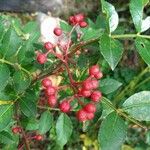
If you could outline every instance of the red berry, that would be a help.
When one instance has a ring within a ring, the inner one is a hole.
[[[18,132],[18,129],[16,128],[12,128],[12,132],[15,134],[19,133]]]
[[[100,72],[98,73],[93,76],[97,79],[101,79],[103,76],[102,72]]]
[[[42,84],[45,88],[46,87],[52,86],[52,81],[50,79],[46,78],[42,80]]]
[[[47,60],[47,58],[45,54],[39,53],[37,56],[37,60],[40,64],[44,64]]]
[[[70,103],[66,100],[65,100],[61,102],[59,107],[61,111],[65,113],[69,112],[71,108]]]
[[[62,34],[62,30],[60,28],[56,28],[54,29],[54,33],[56,36],[60,36]]]
[[[91,100],[95,102],[99,102],[102,96],[101,92],[99,91],[94,91],[91,95]]]
[[[50,42],[46,42],[44,45],[44,46],[46,50],[50,50],[53,49],[53,44]]]
[[[86,90],[91,90],[93,87],[91,81],[92,80],[85,80],[83,83],[83,88]]]
[[[92,81],[91,79],[92,88],[94,89],[98,88],[99,84],[99,82],[97,80],[93,79]]]
[[[48,87],[47,87],[45,91],[47,96],[50,96],[55,94],[56,92],[56,91],[55,87],[50,86]]]
[[[69,24],[74,25],[75,25],[75,21],[74,16],[70,16],[69,19]]]
[[[99,67],[98,65],[95,65],[89,68],[89,73],[91,76],[94,75],[98,74],[100,72]]]
[[[52,95],[48,97],[48,104],[50,107],[54,107],[56,105],[57,101],[56,96],[54,95]]]
[[[91,91],[89,90],[81,89],[80,94],[84,97],[90,97],[91,93]]]
[[[82,109],[78,111],[76,115],[77,119],[81,122],[83,122],[87,120],[87,115],[86,111],[85,111]]]
[[[84,106],[84,110],[89,113],[95,113],[96,111],[96,107],[93,103],[89,103]]]
[[[88,25],[87,22],[83,21],[79,23],[79,26],[82,28],[84,28]]]
[[[88,120],[92,120],[94,117],[94,113],[87,113],[87,118]]]
[[[38,141],[39,141],[43,140],[43,136],[41,135],[38,135],[34,136],[34,139]]]
[[[22,131],[23,130],[19,127],[14,127],[13,126],[12,131],[14,134],[21,133]]]
[[[84,15],[80,13],[80,14],[75,15],[74,17],[74,21],[77,23],[81,22],[82,20],[83,22],[84,16]]]

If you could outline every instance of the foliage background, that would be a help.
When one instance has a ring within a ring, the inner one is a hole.
[[[99,51],[99,46],[97,42],[84,47],[88,49],[88,53],[84,52],[76,59],[78,68],[75,74],[76,78],[84,78],[86,75],[86,70],[91,64],[99,63],[104,74],[104,79],[100,83],[100,88],[103,93],[104,97],[101,104],[98,105],[98,110],[95,119],[91,122],[82,125],[76,121],[73,112],[69,115],[70,119],[65,115],[53,110],[49,112],[44,109],[40,109],[35,106],[37,106],[40,94],[40,81],[36,84],[32,85],[33,74],[38,70],[42,70],[43,73],[53,69],[53,64],[50,63],[44,66],[38,65],[35,59],[35,48],[40,50],[41,44],[38,40],[40,33],[36,31],[39,29],[34,19],[28,14],[24,14],[2,13],[0,17],[0,79],[0,125],[0,149],[15,149],[19,141],[19,135],[13,135],[10,128],[17,123],[22,126],[29,135],[36,133],[34,132],[45,134],[45,140],[40,142],[32,141],[30,142],[32,149],[60,149],[58,142],[58,130],[63,122],[59,121],[58,117],[62,120],[68,119],[69,121],[64,121],[68,124],[73,127],[73,132],[68,142],[64,147],[64,149],[90,150],[94,149],[95,150],[99,149],[98,141],[103,141],[102,150],[114,149],[121,149],[113,145],[117,140],[117,143],[121,143],[123,150],[150,150],[150,144],[149,119],[140,121],[140,125],[135,119],[125,121],[124,117],[119,117],[115,113],[111,113],[105,121],[102,120],[112,111],[112,108],[105,104],[110,102],[106,99],[110,99],[117,109],[128,98],[135,93],[143,91],[150,91],[150,86],[149,69],[147,65],[139,55],[133,39],[125,39],[120,41],[124,50],[122,59],[113,72],[110,67]],[[136,33],[129,9],[129,1],[124,1],[112,0],[114,1],[107,1],[114,5],[119,15],[119,25],[113,34],[118,35],[129,33]],[[100,35],[99,28],[104,29],[104,19],[96,16],[102,16],[102,11],[99,1],[97,2],[98,8],[93,12],[85,12],[90,19],[88,19],[89,25],[93,30],[91,31],[82,31],[89,33],[85,35],[83,40],[89,40]],[[149,113],[149,106],[140,110],[134,116],[138,118],[138,113],[140,112],[148,111],[143,118],[147,117]],[[144,9],[144,15],[142,16],[150,15],[150,7],[149,3]],[[104,136],[113,132],[110,143],[104,138]],[[110,130],[114,121],[118,117],[118,121],[113,124],[116,128],[112,131]],[[65,134],[67,138],[68,130],[60,135],[61,141]],[[66,18],[71,12],[67,12],[67,14],[62,14],[62,18]],[[101,128],[101,136],[97,139],[99,128]],[[150,30],[147,30],[143,35],[150,35]],[[77,1],[76,5],[80,7],[81,1]],[[146,96],[146,102],[148,102],[150,96]],[[66,97],[65,93],[62,93],[61,97]],[[20,117],[19,121],[17,122],[15,117]],[[147,45],[147,49],[150,48],[148,40]],[[125,142],[121,139],[125,136]],[[63,24],[61,28],[65,28]],[[79,68],[81,72],[78,74]],[[66,83],[66,80],[61,82]],[[127,135],[125,135],[126,130],[127,130]],[[74,10],[79,12],[81,10]],[[141,94],[146,95],[141,92],[139,98]],[[150,58],[148,62],[149,65]],[[70,123],[71,118],[72,123]]]

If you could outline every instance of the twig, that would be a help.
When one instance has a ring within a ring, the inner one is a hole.
[[[142,125],[137,121],[133,118],[132,118],[125,113],[124,113],[122,109],[119,109],[115,108],[115,107],[107,98],[103,97],[102,101],[108,106],[118,113],[120,115],[124,117],[128,120],[132,122],[145,130],[147,130],[147,128],[146,127]]]

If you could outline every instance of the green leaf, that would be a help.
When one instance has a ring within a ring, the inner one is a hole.
[[[40,30],[38,25],[37,22],[34,22],[32,21],[28,23],[24,26],[23,31],[27,34],[29,34],[29,38],[28,38],[26,42],[25,40],[25,44],[27,49],[26,51],[30,51],[31,44],[33,47],[33,43],[37,41],[39,39],[40,35]]]
[[[72,28],[68,23],[64,21],[60,21],[60,27],[61,27],[63,31],[70,32]]]
[[[23,118],[22,117],[21,122],[22,126],[27,130],[38,130],[39,126],[39,122],[36,118],[30,117],[32,118],[25,118],[27,117]]]
[[[2,46],[0,48],[0,53],[4,56],[2,57],[6,57],[7,59],[11,59],[9,58],[16,54],[20,46],[21,42],[21,38],[20,38],[12,27],[10,27],[7,31],[3,37],[2,42]]]
[[[135,41],[136,47],[139,53],[145,62],[149,65],[150,65],[150,50],[149,52],[150,46],[150,40],[149,40],[142,38],[137,38]]]
[[[95,28],[97,29],[101,29],[99,28],[104,29],[105,29],[106,25],[106,22],[104,21],[106,21],[104,16],[103,15],[99,15],[99,17],[98,15],[95,23]]]
[[[33,51],[33,46],[31,41],[29,40],[27,41],[25,41],[19,51],[17,56],[18,58],[19,65],[20,64],[27,64],[29,63],[24,63],[25,61],[30,63],[31,62],[31,58],[33,62],[33,56],[32,58],[33,53],[31,56],[32,57],[28,57],[27,55],[32,53]]]
[[[4,130],[6,127],[10,122],[11,121],[13,108],[12,105],[0,105],[0,131]]]
[[[85,28],[87,29],[83,29],[83,31],[84,35],[83,35],[82,39],[86,41],[87,40],[94,39],[95,38],[99,38],[104,32],[104,30],[102,29],[97,29],[89,28]]]
[[[108,25],[108,29],[110,33],[111,32],[115,31],[116,27],[117,28],[119,21],[118,13],[116,12],[115,7],[111,4],[105,1],[102,1],[101,5],[102,3],[102,10],[104,14],[106,14],[107,25],[106,26]]]
[[[36,43],[38,40],[40,36],[40,31],[39,27],[36,22],[30,21],[32,22],[27,23],[24,27],[23,29],[24,33],[27,33],[25,34],[29,37],[25,40],[27,41],[24,41],[22,46],[19,51],[17,56],[18,58],[18,62],[21,64],[31,64],[29,63],[33,62],[34,57],[35,53],[35,46],[34,48],[33,43]]]
[[[102,93],[107,94],[111,93],[117,90],[122,84],[122,83],[114,79],[108,78],[104,79],[103,78],[100,82],[100,91],[101,89]]]
[[[72,123],[70,119],[67,115],[62,113],[59,117],[56,124],[56,128],[57,140],[58,145],[60,145],[62,147],[66,144],[70,137],[72,133],[73,128]]]
[[[91,28],[95,28],[96,26],[96,24],[89,18],[87,19],[88,23],[88,28],[90,25]]]
[[[35,117],[37,109],[36,108],[36,103],[31,100],[33,99],[26,97],[25,97],[19,100],[19,102],[20,108],[22,112],[23,112],[25,116],[30,117]]]
[[[142,20],[143,18],[143,9],[145,5],[148,5],[146,4],[150,1],[148,0],[137,0],[139,1],[135,0],[131,0],[130,5],[130,11],[135,27],[138,33],[139,32],[143,32],[149,29],[150,25],[149,26],[150,22],[149,24],[150,20],[150,17],[144,18],[146,19]]]
[[[143,15],[143,0],[131,0],[130,3],[130,11],[134,24],[137,31],[137,32],[141,32],[141,28]]]
[[[105,117],[114,111],[107,103],[106,105],[105,101],[106,101],[110,103],[110,105],[112,105],[111,101],[108,99],[104,97],[103,96],[101,101],[102,103],[102,113],[101,118],[107,118]]]
[[[26,24],[25,25],[23,28],[23,31],[26,33],[35,34],[33,33],[39,29],[38,23],[34,21],[31,21]]]
[[[12,25],[16,32],[19,36],[25,36],[25,35],[22,30],[22,23],[20,18],[13,18],[12,22],[11,20],[11,25]]]
[[[5,28],[3,24],[4,24],[3,20],[4,19],[0,18],[0,43],[2,39],[5,32],[4,33],[5,29]]]
[[[9,144],[11,144],[15,142],[15,141],[10,133],[5,131],[1,131],[3,132],[0,132],[0,143]]]
[[[146,136],[146,142],[149,146],[150,144],[150,131],[147,131]]]
[[[141,121],[150,121],[150,108],[149,110],[150,106],[150,92],[148,91],[144,91],[137,93],[128,98],[123,104],[123,110],[133,117],[135,119]]]
[[[49,132],[49,130],[51,127],[53,122],[53,118],[52,114],[48,111],[46,111],[43,113],[42,114],[40,118],[39,125],[39,133],[41,134],[45,134],[48,130]]]
[[[100,50],[103,56],[110,66],[112,70],[114,70],[120,60],[122,56],[123,51],[123,47],[121,43],[117,40],[115,40],[110,37],[108,36],[110,35],[104,34],[100,37],[100,43],[99,41],[100,49]]]
[[[44,46],[43,48],[43,43],[38,43],[40,42],[36,43],[33,43],[34,48],[40,50],[45,50]]]
[[[17,71],[19,72],[15,72],[13,78],[14,85],[16,92],[20,93],[26,90],[29,86],[31,81],[29,77],[29,75],[28,75],[22,71]]]
[[[10,93],[9,94],[5,92],[8,90],[5,91],[0,91],[0,100],[3,101],[9,101],[14,99],[9,95]]]
[[[40,34],[38,33],[40,32],[35,32],[34,35],[30,36],[30,38],[26,41],[24,41],[24,42],[18,53],[17,58],[18,56],[18,62],[21,64],[28,64],[32,62],[33,64],[33,60],[35,56],[35,48],[33,43],[37,42],[38,39]]]
[[[143,6],[146,6],[149,2],[149,0],[142,0]]]
[[[112,113],[108,115],[102,123],[99,130],[98,137],[98,142],[99,140],[101,150],[120,150],[123,143],[124,143],[126,135],[127,128],[125,124],[125,122],[119,115],[114,112],[112,112]]]
[[[10,77],[10,72],[8,67],[6,67],[8,66],[4,64],[0,64],[0,91],[1,91],[5,88],[8,83],[8,81]]]
[[[85,67],[88,62],[88,57],[84,55],[86,54],[81,54],[78,59],[77,65],[82,69],[84,68],[85,70]]]

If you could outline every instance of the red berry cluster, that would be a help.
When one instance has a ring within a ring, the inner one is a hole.
[[[46,78],[42,80],[42,86],[44,87],[45,93],[46,96],[48,101],[47,102],[50,107],[55,107],[57,103],[57,93],[59,89],[59,87],[56,87],[52,86],[52,81],[50,79]],[[65,113],[69,112],[71,108],[70,103],[70,101],[68,100],[64,100],[60,103],[59,107],[61,111]]]
[[[62,39],[63,41],[63,37],[61,37],[61,36],[63,33],[62,29],[61,28],[57,28],[57,26],[54,30],[54,34],[57,36],[60,36],[60,38],[58,41],[57,45],[54,45],[50,42],[46,42],[44,45],[45,50],[46,48],[46,53],[37,52],[37,60],[39,64],[45,64],[47,61],[47,57],[49,53],[53,54],[57,57],[60,58],[61,56],[55,52],[55,47],[58,46],[62,49],[65,47],[63,46],[65,45],[61,44]],[[66,45],[65,46],[68,44],[66,43],[65,42]]]
[[[74,25],[78,25],[82,28],[86,27],[88,25],[87,22],[84,21],[85,17],[84,14],[79,13],[81,14],[77,14],[73,16],[70,16],[69,19],[69,23],[74,26]]]
[[[37,134],[34,136],[29,135],[31,136],[27,136],[28,139],[34,139],[38,141],[39,141],[43,140],[43,136],[39,134]],[[22,128],[19,126],[15,126],[17,127],[12,127],[12,130],[13,134],[21,134],[22,132]]]
[[[71,101],[76,100],[78,104],[82,107],[77,113],[77,119],[82,122],[88,120],[90,120],[94,118],[94,114],[96,111],[96,107],[95,103],[100,101],[102,96],[101,92],[97,89],[99,85],[99,84],[98,80],[102,78],[102,73],[100,70],[98,65],[95,65],[89,68],[89,75],[87,79],[81,82],[76,82],[73,78],[71,71],[68,64],[72,62],[68,56],[71,44],[72,43],[71,39],[71,35],[75,29],[78,35],[78,29],[81,27],[86,27],[87,23],[84,21],[85,17],[83,14],[76,14],[78,15],[70,16],[69,21],[69,23],[73,26],[71,31],[69,33],[63,32],[60,28],[56,27],[54,30],[54,35],[59,37],[56,45],[51,44],[53,43],[47,42],[44,45],[45,50],[46,48],[46,53],[38,53],[37,58],[37,60],[40,64],[44,64],[47,60],[47,56],[48,54],[52,54],[62,62],[68,75],[68,76],[70,83],[69,88],[75,93],[71,96],[66,98],[60,102],[59,101],[59,106],[58,106],[61,112],[67,113],[71,111],[75,107],[71,107]],[[44,88],[45,94],[47,98],[47,102],[50,107],[56,107],[57,103],[57,101],[58,91],[62,90],[61,88],[62,86],[57,87],[53,85],[51,80],[48,78],[46,78],[42,80],[42,85]],[[92,100],[89,103],[85,104],[82,102],[81,98],[84,98]],[[57,47],[61,52],[62,53],[57,53]]]
[[[79,105],[80,103],[82,107],[77,113],[77,119],[82,122],[82,121],[91,120],[94,118],[94,113],[96,112],[96,108],[95,103],[100,101],[102,96],[101,92],[95,89],[97,89],[99,85],[98,79],[102,78],[102,73],[100,70],[98,65],[93,65],[89,70],[89,76],[86,80],[79,83],[77,82],[75,83],[79,92],[75,93],[72,97],[67,98],[59,103],[59,108],[61,112],[68,113],[72,109],[71,104],[72,101],[77,98],[78,99],[80,99],[82,97],[86,98],[91,99],[92,102],[90,102],[87,104],[81,104],[79,101]],[[47,101],[49,106],[51,107],[55,107],[57,103],[57,94],[60,87],[56,87],[52,86],[52,82],[50,79],[46,78],[42,80],[42,86],[44,87],[45,93],[46,96],[48,101]]]
[[[76,30],[78,36],[81,36],[81,33],[78,33],[79,31],[78,27],[82,27],[83,28],[87,26],[87,24],[84,20],[85,18],[83,14],[76,14],[78,15],[70,16],[69,21],[70,24],[74,26],[73,27],[71,31],[71,33],[70,32],[68,33],[64,32],[61,28],[57,27],[55,28],[53,32],[56,37],[57,35],[58,39],[57,44],[54,45],[54,44],[50,42],[46,42],[44,45],[45,50],[46,48],[46,53],[41,52],[37,52],[37,58],[36,58],[39,64],[45,64],[47,61],[47,57],[49,53],[50,55],[50,53],[54,55],[61,60],[65,59],[64,58],[64,57],[68,51],[69,48],[72,44],[71,37],[68,36],[70,36],[74,29],[75,30]],[[56,51],[56,47],[59,48],[60,52],[61,53],[57,53]]]
[[[78,120],[82,122],[88,120],[92,120],[94,118],[94,114],[96,111],[96,109],[95,102],[99,102],[101,99],[102,95],[100,91],[99,90],[95,90],[98,88],[99,84],[98,79],[101,79],[102,77],[103,76],[101,71],[100,70],[98,65],[96,65],[92,66],[89,70],[89,78],[87,79],[83,82],[82,87],[79,92],[79,95],[85,97],[86,99],[86,97],[91,99],[92,103],[91,102],[87,104],[81,109],[77,112],[77,116]]]
[[[54,107],[55,106],[57,102],[57,97],[56,99],[57,96],[56,89],[53,85],[52,87],[52,81],[50,79],[46,78],[42,80],[42,86],[44,87],[45,91],[45,95],[46,95],[48,99],[48,103],[50,107]]]
[[[94,118],[94,114],[96,111],[96,107],[93,103],[89,103],[86,105],[76,113],[78,114],[76,115],[78,120],[82,122],[86,121],[87,120],[92,120]]]

